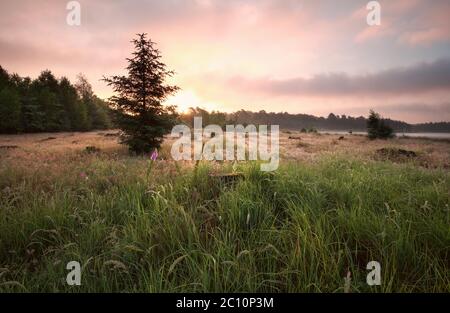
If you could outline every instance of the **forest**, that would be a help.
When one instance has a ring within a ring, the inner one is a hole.
[[[61,131],[86,131],[96,129],[106,129],[112,127],[111,112],[106,102],[95,95],[90,84],[84,75],[79,74],[76,83],[72,84],[68,78],[64,77],[58,78],[49,70],[43,70],[35,80],[28,77],[22,77],[17,74],[10,74],[0,66],[0,133],[56,132]]]

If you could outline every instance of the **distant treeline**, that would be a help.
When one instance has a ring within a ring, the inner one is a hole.
[[[43,132],[72,131],[86,131],[96,129],[105,129],[114,127],[112,120],[113,112],[106,102],[96,96],[86,78],[80,74],[74,85],[65,77],[58,79],[48,70],[42,71],[38,78],[33,80],[28,77],[21,77],[16,74],[10,74],[0,66],[0,133]],[[191,108],[189,112],[181,115],[180,119],[188,125],[192,125],[193,116],[203,116],[203,125],[214,124],[223,126],[227,124],[272,124],[279,125],[283,129],[290,129],[297,130],[306,129],[354,131],[366,131],[367,120],[364,116],[354,117],[330,113],[327,118],[304,114],[276,113],[263,111],[255,112],[243,110],[232,113],[227,113],[215,111],[209,112],[199,107]],[[405,122],[388,119],[384,119],[385,123],[390,126],[397,132],[450,132],[450,122],[411,124]]]
[[[105,129],[111,127],[111,114],[108,105],[102,100],[95,96],[89,83],[85,77],[80,74],[77,81],[74,85],[65,77],[58,79],[48,70],[42,71],[38,78],[33,80],[28,77],[21,77],[16,74],[10,74],[0,66],[0,133],[41,132],[72,131],[85,131],[95,129]]]
[[[215,124],[223,126],[227,124],[256,124],[271,124],[280,125],[280,128],[287,129],[297,130],[314,128],[320,130],[365,131],[367,127],[367,120],[364,116],[354,117],[343,115],[339,116],[331,113],[326,118],[322,117],[317,117],[312,115],[302,114],[277,113],[261,111],[257,112],[242,110],[232,113],[226,113],[215,111],[209,112],[200,108],[191,108],[188,113],[183,114],[182,118],[185,123],[192,125],[192,118],[195,116],[202,116],[203,120],[203,125],[211,124]],[[384,119],[385,123],[390,126],[397,132],[450,132],[450,122],[427,123],[417,124],[409,124],[405,122],[388,119]]]

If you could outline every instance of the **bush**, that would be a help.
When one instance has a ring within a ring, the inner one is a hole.
[[[88,146],[85,148],[85,152],[91,154],[92,154],[100,152],[100,148],[99,148],[95,146]]]

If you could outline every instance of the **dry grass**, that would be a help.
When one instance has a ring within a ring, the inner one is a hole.
[[[289,133],[281,132],[280,145],[281,160],[313,160],[324,154],[346,154],[359,157],[373,159],[376,155],[376,151],[382,148],[397,148],[414,151],[418,154],[417,160],[412,160],[418,165],[433,168],[450,168],[450,142],[445,140],[410,138],[397,138],[389,140],[370,140],[364,136],[358,135],[345,135],[343,140],[338,140],[341,135],[323,134],[308,134],[291,131]],[[126,147],[118,143],[117,137],[111,135],[117,131],[97,131],[93,132],[48,133],[15,135],[0,135],[0,146],[16,145],[16,149],[0,149],[0,157],[1,161],[18,162],[23,162],[30,166],[46,166],[53,161],[62,159],[71,160],[80,156],[85,157],[83,153],[88,146],[94,146],[100,149],[100,153],[106,157],[123,158],[129,155]],[[162,158],[170,159],[170,146],[173,140],[167,137],[162,149]]]
[[[401,137],[389,140],[370,140],[366,137],[361,135],[345,135],[343,139],[339,140],[342,135],[322,134],[306,134],[298,132],[298,137],[296,132],[292,132],[288,135],[283,133],[280,139],[281,153],[281,159],[302,160],[313,160],[322,155],[327,154],[341,154],[371,159],[376,158],[376,151],[382,148],[396,148],[414,151],[418,154],[417,159],[411,160],[414,164],[431,168],[450,168],[450,142],[446,140],[425,139],[413,138],[405,138]],[[289,136],[297,136],[295,139],[289,139]]]

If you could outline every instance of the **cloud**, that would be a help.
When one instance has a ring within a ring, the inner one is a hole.
[[[367,41],[392,35],[395,34],[394,29],[389,21],[386,20],[385,19],[381,25],[373,26],[367,26],[356,35],[354,41],[357,43],[363,43]]]
[[[417,20],[415,27],[402,33],[400,36],[399,41],[411,45],[429,45],[435,42],[442,42],[450,40],[450,20],[447,13],[450,12],[450,3],[446,2],[436,6],[432,6],[421,15]]]
[[[411,46],[422,45],[428,45],[437,42],[445,42],[450,40],[450,20],[447,15],[450,9],[450,4],[448,0],[434,0],[431,6],[427,1],[415,0],[397,0],[395,1],[380,1],[381,7],[381,26],[367,26],[359,29],[354,38],[355,43],[361,43],[377,39],[396,38],[398,43]],[[363,8],[358,8],[351,16],[352,21],[356,22],[364,20],[368,12]]]
[[[404,33],[399,40],[404,43],[412,45],[420,45],[429,44],[438,41],[445,40],[450,36],[446,30],[437,28],[428,29],[416,31]]]
[[[413,102],[409,103],[404,103],[397,102],[390,104],[380,104],[371,106],[371,108],[385,116],[386,116],[392,119],[405,120],[414,123],[418,123],[426,121],[450,121],[450,102],[438,103],[417,103]],[[363,115],[367,114],[368,110],[367,106],[366,107],[354,108],[353,112]]]
[[[326,115],[331,110],[348,114],[358,106],[386,105],[390,103],[438,103],[450,99],[448,72],[450,25],[447,16],[450,2],[446,0],[434,0],[431,6],[424,0],[379,0],[382,8],[382,24],[378,27],[369,27],[366,22],[367,1],[353,0],[338,2],[331,0],[309,1],[289,0],[80,0],[82,15],[80,28],[66,25],[67,1],[55,0],[17,0],[13,1],[0,1],[0,62],[3,67],[24,76],[36,77],[42,69],[48,68],[58,76],[66,76],[73,80],[78,72],[83,72],[91,82],[96,93],[105,98],[111,95],[112,89],[99,79],[103,76],[123,73],[127,58],[133,48],[130,40],[139,32],[147,32],[160,49],[165,63],[177,73],[171,82],[195,94],[201,103],[209,103],[210,107],[228,111],[244,107],[253,110],[279,108],[286,111]],[[192,97],[183,96],[179,102],[189,102]],[[434,62],[417,64],[423,60],[442,60]],[[417,119],[426,115],[416,111]],[[400,67],[416,63],[413,67]]]
[[[316,75],[311,78],[303,78],[299,77],[288,79],[259,79],[251,80],[241,77],[236,77],[229,80],[229,83],[235,88],[266,93],[276,95],[326,96],[347,96],[370,95],[395,95],[424,93],[432,91],[441,90],[450,91],[450,59],[443,59],[428,63],[422,63],[409,67],[400,67],[382,71],[373,74],[357,75],[350,76],[344,73],[338,73],[322,74]]]
[[[443,119],[450,120],[450,102],[443,103],[430,104],[422,103],[418,103],[398,104],[387,106],[378,106],[386,112],[391,113],[402,113],[406,112],[414,114],[419,114],[434,115]]]

